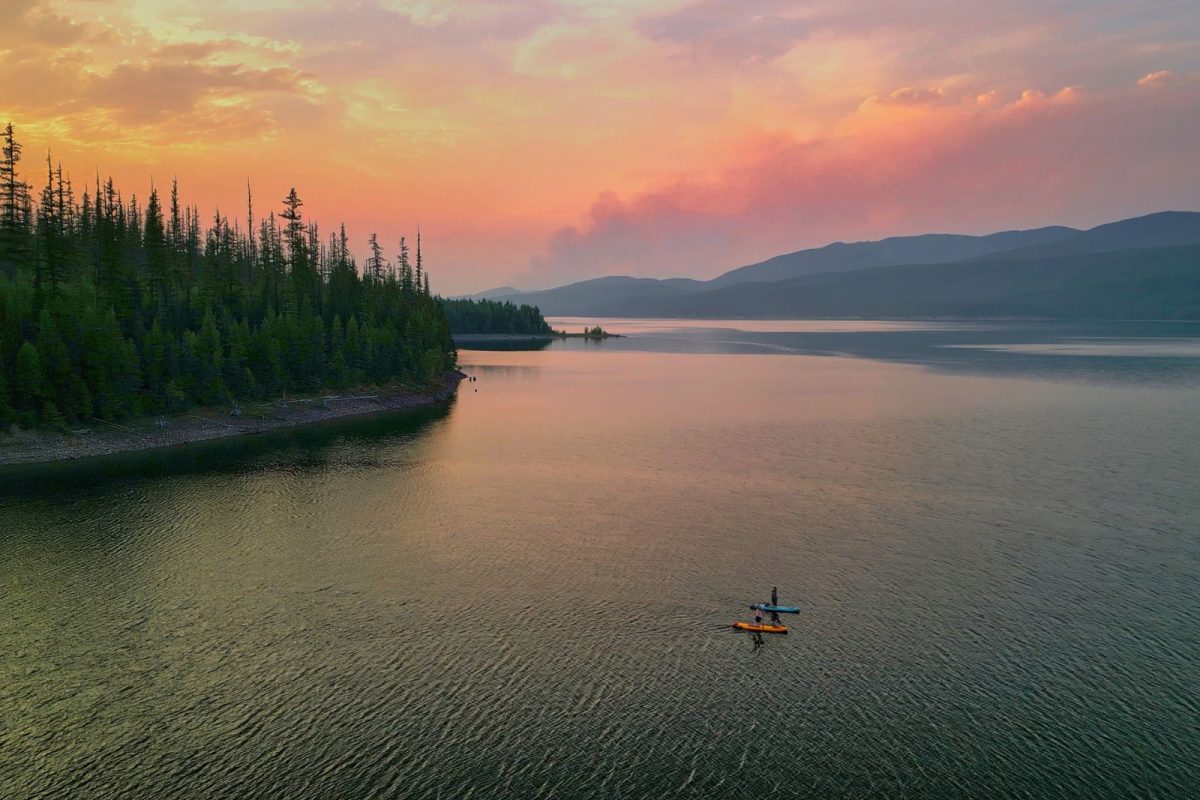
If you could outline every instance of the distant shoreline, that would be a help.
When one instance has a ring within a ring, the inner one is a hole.
[[[256,408],[266,409],[258,416],[245,415],[237,417],[211,413],[187,413],[166,418],[166,426],[159,428],[150,417],[122,423],[96,423],[85,431],[67,432],[28,430],[13,434],[0,434],[0,466],[32,465],[65,462],[99,456],[150,450],[306,426],[337,419],[375,414],[390,411],[413,410],[445,402],[452,397],[465,374],[456,369],[446,373],[427,390],[384,390],[374,394],[295,398],[265,403]]]
[[[588,339],[623,338],[621,334],[617,334],[605,331],[601,336],[589,334],[558,331],[550,333],[508,334],[456,334],[452,336],[456,343],[461,342],[469,343],[476,342],[507,342],[530,341],[547,341],[559,339],[573,338]]]

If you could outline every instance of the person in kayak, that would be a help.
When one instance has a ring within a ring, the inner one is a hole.
[[[762,610],[759,608],[755,608],[755,625],[762,625]]]
[[[778,596],[777,587],[773,586],[771,594],[771,604],[774,608],[778,606]],[[772,624],[779,625],[780,623],[779,613],[773,610],[770,613]]]

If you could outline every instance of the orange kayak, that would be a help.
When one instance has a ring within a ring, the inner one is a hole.
[[[789,629],[785,626],[764,624],[758,625],[751,623],[738,621],[732,624],[732,628],[754,632],[778,634],[787,634]]]

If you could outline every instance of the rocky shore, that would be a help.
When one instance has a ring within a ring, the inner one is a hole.
[[[427,389],[394,389],[360,393],[294,398],[247,406],[239,416],[230,415],[227,410],[204,410],[163,418],[146,418],[118,423],[98,422],[66,432],[24,431],[0,435],[0,465],[37,464],[158,448],[309,425],[341,418],[434,405],[452,397],[465,374],[456,370],[447,373]]]

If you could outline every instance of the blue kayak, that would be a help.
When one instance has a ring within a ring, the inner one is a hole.
[[[788,607],[772,605],[770,604],[761,603],[757,604],[752,604],[749,608],[761,610],[766,612],[783,613],[799,613],[800,609],[796,607]]]

